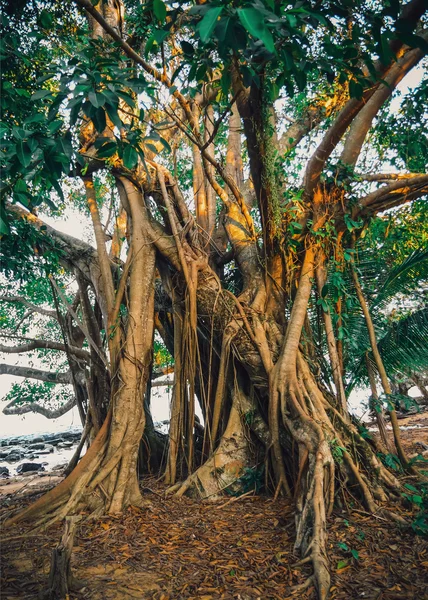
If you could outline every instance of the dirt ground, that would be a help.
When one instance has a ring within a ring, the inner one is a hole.
[[[142,481],[146,496],[151,502],[151,508],[144,510],[131,509],[120,517],[81,522],[75,539],[72,560],[73,573],[81,589],[70,594],[69,600],[98,600],[143,599],[168,600],[197,598],[202,600],[231,599],[244,600],[291,599],[316,599],[313,585],[304,591],[293,591],[293,587],[303,583],[311,572],[310,565],[294,566],[300,558],[293,553],[294,525],[292,504],[284,499],[274,501],[268,497],[247,497],[233,502],[227,497],[219,504],[207,504],[188,498],[179,499],[164,495],[164,487],[153,478]],[[369,515],[351,498],[344,498],[341,508],[334,513],[329,523],[329,557],[332,573],[332,599],[363,600],[428,599],[428,542],[408,528],[400,527],[382,517]],[[51,552],[61,538],[62,525],[58,524],[42,534],[33,534],[30,525],[3,531],[1,600],[38,599],[47,586]],[[399,425],[416,429],[403,429],[404,444],[409,453],[421,452],[422,444],[428,444],[428,413],[401,420]],[[30,496],[15,492],[2,497],[2,515],[36,498],[34,488]],[[402,509],[400,513],[410,521],[413,514]]]

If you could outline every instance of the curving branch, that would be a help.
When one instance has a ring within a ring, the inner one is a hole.
[[[21,344],[17,346],[9,346],[0,344],[0,352],[10,354],[29,352],[38,349],[43,349],[56,350],[64,352],[68,351],[75,356],[84,360],[89,361],[90,355],[86,350],[73,346],[66,346],[64,344],[49,340],[43,340],[24,338],[18,338],[26,340],[27,343]],[[16,340],[17,338],[13,336],[4,336]]]
[[[95,249],[89,244],[70,235],[58,231],[27,210],[15,204],[7,204],[7,212],[14,218],[24,220],[31,224],[48,239],[54,240],[58,247],[63,251],[64,256],[60,258],[68,259],[77,259],[78,257],[87,256],[92,258],[96,258],[97,254]]]
[[[30,302],[25,298],[21,296],[0,296],[0,301],[12,303],[19,303],[31,309],[32,312],[36,312],[45,316],[58,320],[58,315],[57,317],[56,311],[43,308]]]
[[[72,384],[72,375],[71,371],[56,373],[25,366],[9,365],[4,363],[0,363],[0,375],[9,375],[33,379],[53,383]]]
[[[388,185],[383,186],[359,200],[360,213],[367,214],[371,213],[375,211],[384,210],[391,207],[390,203],[392,202],[392,206],[400,204],[421,196],[428,192],[428,174],[424,174],[404,179],[399,179]]]
[[[55,419],[60,417],[72,409],[76,404],[76,398],[74,397],[56,409],[49,409],[35,402],[30,403],[23,405],[17,405],[15,399],[5,407],[2,412],[6,415],[23,415],[31,412],[40,414],[49,419]]]
[[[311,158],[308,162],[304,179],[305,198],[311,198],[318,184],[326,163],[348,128],[360,112],[369,102],[373,96],[384,84],[382,78],[386,77],[394,68],[398,59],[405,53],[402,51],[404,44],[398,37],[390,42],[390,50],[395,53],[396,57],[388,66],[379,61],[374,65],[378,78],[375,84],[365,90],[361,99],[351,98],[339,113],[333,123],[324,136]],[[397,32],[405,31],[409,33],[414,30],[419,20],[426,11],[426,3],[422,0],[411,0],[403,9],[395,25]],[[364,70],[368,76],[368,70]]]
[[[356,164],[367,135],[371,127],[372,123],[378,112],[387,99],[391,96],[396,87],[405,76],[424,57],[424,51],[418,48],[407,51],[392,67],[384,79],[384,84],[379,87],[353,121],[349,130],[341,157],[342,163],[352,166]],[[428,32],[424,32],[423,37],[428,38]]]
[[[358,175],[358,178],[363,181],[374,182],[382,182],[411,179],[416,177],[420,177],[426,175],[423,173],[380,173],[376,174],[368,174]]]
[[[303,138],[320,124],[325,117],[330,115],[341,104],[341,100],[340,96],[336,96],[329,99],[326,103],[308,106],[301,117],[291,124],[285,132],[281,136],[278,141],[278,147],[280,154],[285,154],[298,145]]]

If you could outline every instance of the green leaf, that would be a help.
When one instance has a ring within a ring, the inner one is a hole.
[[[130,170],[134,168],[136,166],[138,159],[138,155],[135,149],[129,144],[128,143],[125,147],[123,154],[123,162],[125,167]]]
[[[53,135],[58,132],[61,128],[63,124],[63,121],[59,120],[56,120],[48,124],[48,126],[49,132]]]
[[[337,563],[337,570],[339,570],[347,566],[348,564],[348,560],[346,559],[344,560],[342,560]]]
[[[105,112],[103,108],[97,108],[94,113],[92,117],[91,117],[95,127],[99,133],[103,132],[106,127],[106,116]]]
[[[198,23],[197,28],[202,42],[205,43],[210,39],[216,25],[218,19],[224,7],[214,7],[210,8],[200,22]]]
[[[44,98],[45,98],[52,95],[52,92],[48,90],[38,90],[38,91],[34,93],[31,97],[31,100],[34,101]]]
[[[352,98],[357,98],[355,99],[361,100],[363,96],[364,90],[363,86],[357,81],[353,79],[352,78],[349,82],[349,93]]]
[[[162,137],[160,137],[160,140],[159,140],[164,147],[169,153],[171,152],[171,148],[168,142]]]
[[[28,189],[26,184],[22,179],[18,179],[14,187],[14,192],[21,193],[27,193]]]
[[[25,119],[24,124],[25,125],[36,123],[41,123],[45,121],[46,119],[45,115],[40,113],[37,113]]]
[[[399,39],[409,46],[415,48],[420,48],[424,53],[428,53],[428,42],[422,37],[418,35],[410,33],[399,33]]]
[[[167,12],[166,6],[162,0],[153,0],[153,8],[155,16],[162,22],[165,20]]]
[[[157,147],[153,144],[149,142],[145,142],[145,146],[154,153],[157,154],[159,152]]]
[[[263,16],[260,11],[254,8],[245,8],[243,9],[238,9],[238,15],[242,24],[245,28],[254,38],[259,39],[263,42],[267,50],[275,54],[275,47],[273,38],[271,33],[267,28],[264,22]]]
[[[28,146],[25,142],[19,142],[16,146],[17,150],[17,155],[20,162],[23,166],[24,168],[28,167],[31,162],[31,152]]]
[[[106,99],[103,94],[99,93],[97,93],[94,91],[90,91],[88,94],[88,98],[91,103],[95,108],[99,108],[103,106],[104,106]]]
[[[410,484],[406,484],[408,483],[404,484],[404,487],[411,491],[416,492],[418,492],[418,489]]]
[[[47,10],[43,9],[40,14],[39,18],[41,26],[46,29],[48,29],[52,26],[53,22],[53,15],[49,12]]]
[[[194,54],[194,49],[192,45],[188,42],[184,40],[183,39],[180,43],[182,49],[184,53],[185,54],[191,56]]]
[[[123,100],[124,100],[126,104],[132,108],[136,107],[135,106],[135,102],[132,96],[126,92],[121,91],[117,91],[117,95]]]
[[[99,158],[107,158],[112,156],[116,153],[117,149],[117,144],[114,142],[108,142],[103,144],[99,150],[98,149],[97,156]]]
[[[123,124],[118,114],[117,107],[114,107],[108,104],[104,107],[110,119],[115,126],[119,129],[123,128]]]
[[[354,550],[356,549],[351,549],[351,553],[353,557],[355,560],[359,560],[359,555],[358,551]]]

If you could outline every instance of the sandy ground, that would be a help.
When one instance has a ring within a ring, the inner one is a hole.
[[[12,495],[20,496],[25,495],[30,491],[48,489],[57,484],[64,478],[54,472],[52,473],[30,473],[26,476],[23,475],[11,478],[7,480],[0,480],[0,497],[6,497]]]

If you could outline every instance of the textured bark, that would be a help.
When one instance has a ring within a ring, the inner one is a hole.
[[[76,525],[81,518],[79,515],[72,517],[67,517],[65,523],[65,529],[60,544],[52,552],[51,565],[49,577],[48,589],[44,596],[47,600],[61,600],[67,597],[73,588],[73,580],[70,563],[73,546]]]

